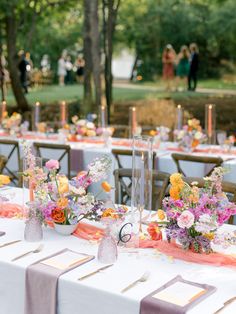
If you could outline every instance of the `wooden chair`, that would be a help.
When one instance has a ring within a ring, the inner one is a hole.
[[[128,168],[122,168],[114,170],[115,184],[115,203],[120,204],[129,204],[131,199],[132,177],[132,169]],[[162,200],[164,199],[169,182],[170,175],[167,173],[154,171],[153,174],[152,205],[152,209],[155,210],[162,207]]]
[[[236,203],[236,183],[229,182],[227,181],[223,181],[222,183],[222,187],[223,193],[224,191],[231,202]],[[192,182],[198,182],[197,186],[200,188],[204,187],[205,181],[203,178],[195,177],[184,177],[183,180],[190,185],[191,185]],[[233,217],[231,217],[228,222],[228,223],[233,224]]]
[[[187,154],[182,154],[174,153],[171,155],[177,167],[178,172],[182,174],[186,177],[187,176],[181,167],[180,164],[181,161],[192,162],[198,163],[207,164],[213,165],[211,170],[206,173],[206,176],[208,176],[213,172],[214,168],[222,165],[223,161],[224,160],[220,157],[202,156],[198,156]]]
[[[124,168],[121,162],[121,157],[128,156],[132,157],[132,151],[131,149],[129,150],[116,149],[112,149],[112,153],[114,156],[117,162],[118,166],[118,168]],[[153,170],[155,167],[155,162],[156,154],[157,153],[153,152]]]
[[[42,157],[44,166],[45,162],[49,160],[48,155],[49,151],[52,150],[57,151],[58,156],[56,157],[52,157],[52,159],[57,159],[61,164],[62,160],[66,159],[67,169],[65,173],[63,172],[66,175],[70,178],[71,172],[70,153],[71,149],[69,145],[59,144],[39,143],[34,143],[34,147],[36,151],[36,155],[39,157]],[[46,153],[47,151],[47,155]]]
[[[2,149],[1,150],[1,155],[5,157],[5,161],[3,161],[2,166],[1,172],[7,175],[9,175],[10,178],[12,183],[17,186],[19,182],[19,177],[18,173],[20,170],[20,151],[18,141],[10,140],[2,140],[4,139],[0,140],[0,146],[4,148]],[[11,170],[9,164],[14,161],[15,170]],[[16,157],[16,161],[12,158]]]
[[[5,166],[7,162],[7,160],[5,156],[1,155],[0,156],[0,175],[2,173]]]

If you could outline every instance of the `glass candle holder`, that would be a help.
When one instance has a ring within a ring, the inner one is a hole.
[[[107,107],[104,105],[103,105],[99,107],[99,126],[104,129],[106,128],[108,124],[107,122],[108,118],[107,113]]]
[[[216,114],[215,105],[213,104],[206,104],[205,107],[205,131],[207,135],[207,143],[211,145],[214,145],[216,142]]]
[[[134,235],[138,233],[142,232],[142,222],[149,220],[151,214],[152,206],[152,183],[153,161],[153,138],[148,136],[135,136],[133,139],[132,171],[132,180],[131,203],[131,222],[133,225],[133,231]]]

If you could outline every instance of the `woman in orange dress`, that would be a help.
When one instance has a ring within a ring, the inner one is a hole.
[[[174,71],[175,64],[176,54],[173,48],[169,43],[165,48],[162,55],[163,71],[163,78],[166,82],[166,90],[170,91],[171,89],[172,82],[174,79],[175,74]]]

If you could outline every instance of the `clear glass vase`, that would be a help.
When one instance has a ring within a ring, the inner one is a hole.
[[[29,242],[37,242],[41,240],[42,240],[43,236],[42,223],[42,215],[40,210],[39,209],[37,202],[30,202],[26,204],[28,205],[27,219],[25,225],[24,235],[24,239]]]
[[[108,264],[116,262],[118,254],[117,245],[116,241],[111,232],[111,226],[109,225],[107,225],[105,230],[105,234],[100,243],[98,249],[98,260],[103,263],[107,263]]]

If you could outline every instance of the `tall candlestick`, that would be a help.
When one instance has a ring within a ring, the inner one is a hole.
[[[6,105],[7,107],[6,101],[2,101],[1,107],[0,118],[0,122],[3,122],[1,121],[5,118],[4,117],[6,110]]]
[[[136,107],[130,107],[129,112],[129,117],[130,123],[129,121],[130,126],[129,124],[130,130],[130,137],[133,137],[135,135],[137,127],[137,116]]]
[[[178,105],[177,108],[177,129],[180,130],[182,129],[183,123],[183,110],[181,105]]]
[[[215,109],[215,105],[211,104],[207,104],[205,107],[205,131],[207,135],[208,139],[208,144],[215,144],[216,138],[215,130],[216,126],[216,118]]]
[[[140,178],[140,206],[143,207],[144,207],[145,203],[144,205],[144,193],[145,179],[145,175],[144,158],[144,154],[142,151],[140,166],[141,175]]]
[[[107,125],[106,120],[106,106],[102,105],[100,110],[101,120],[101,126],[102,128],[106,128]]]
[[[37,127],[40,122],[40,106],[41,106],[39,102],[37,102],[35,103],[34,114],[34,126],[37,131]]]
[[[61,125],[64,126],[67,122],[67,105],[65,101],[62,101],[60,105],[60,117]]]

